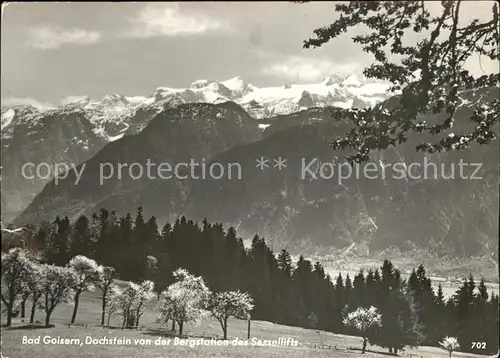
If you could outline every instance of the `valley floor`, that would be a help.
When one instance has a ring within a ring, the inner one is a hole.
[[[353,252],[360,249],[355,245],[351,245],[349,249],[335,250],[331,249],[326,252],[312,252],[305,256],[312,261],[318,261],[322,263],[326,271],[334,279],[340,272],[344,277],[348,273],[352,279],[361,269],[366,272],[370,269],[379,269],[384,259],[389,258],[396,268],[400,269],[403,277],[407,278],[413,269],[417,269],[419,265],[423,264],[432,281],[435,291],[439,283],[442,285],[444,296],[449,299],[462,284],[464,278],[472,274],[478,283],[483,276],[489,292],[493,292],[498,295],[500,290],[498,264],[491,256],[486,255],[468,258],[446,257],[440,257],[431,254],[425,250],[416,249],[411,252],[402,252],[396,249],[389,249],[376,254]]]
[[[263,321],[251,321],[251,337],[266,340],[275,340],[281,337],[289,337],[299,341],[299,347],[277,347],[237,346],[229,344],[228,346],[195,346],[175,345],[174,338],[166,329],[158,326],[155,322],[155,312],[156,300],[150,303],[141,319],[141,328],[134,330],[115,328],[103,328],[98,326],[100,319],[100,300],[95,292],[82,294],[76,325],[68,326],[73,308],[71,304],[65,304],[57,307],[50,322],[56,326],[52,328],[22,329],[25,322],[16,317],[12,328],[3,328],[1,334],[2,343],[1,347],[2,357],[14,358],[23,357],[52,358],[95,357],[263,357],[378,357],[388,357],[387,350],[377,346],[369,346],[367,354],[362,355],[358,349],[362,346],[362,338],[335,334],[327,332],[275,324]],[[218,321],[207,319],[197,326],[186,325],[184,333],[192,340],[220,338],[222,333]],[[402,357],[427,358],[449,357],[447,352],[434,347],[420,347],[413,349],[408,348],[398,355]],[[45,335],[54,338],[78,338],[82,346],[75,341],[73,345],[55,344],[22,344],[23,340],[40,337],[42,342]],[[241,340],[245,340],[247,336],[247,321],[231,320],[229,324],[229,341],[237,337]],[[131,340],[126,345],[85,344],[86,336],[96,339],[117,337]],[[457,352],[452,357],[484,357],[484,355],[469,354]],[[169,345],[157,345],[159,339],[172,339]],[[37,312],[36,320],[43,322],[43,312]],[[120,321],[117,317],[111,324],[118,326]],[[6,316],[2,313],[2,324]],[[138,343],[134,340],[145,340]],[[329,348],[318,348],[325,345]],[[152,342],[147,345],[146,340]]]

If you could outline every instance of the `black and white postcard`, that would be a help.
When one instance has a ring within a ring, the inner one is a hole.
[[[497,1],[366,1],[198,2],[14,2],[1,4],[1,355],[6,358],[141,357],[311,357],[364,357],[447,358],[499,357],[499,235],[500,9]]]

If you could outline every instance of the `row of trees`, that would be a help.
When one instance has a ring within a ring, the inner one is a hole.
[[[223,332],[223,338],[227,340],[228,324],[228,318],[233,317],[243,319],[250,319],[250,313],[253,308],[253,301],[248,293],[237,291],[228,291],[211,293],[204,281],[203,277],[198,277],[191,274],[185,269],[179,268],[173,274],[175,283],[171,284],[162,294],[157,309],[159,313],[157,322],[165,324],[170,320],[179,325],[179,334],[182,335],[183,331],[183,324],[187,322],[194,323],[198,323],[202,319],[210,315],[216,319],[220,324]]]
[[[70,323],[75,323],[81,295],[85,292],[99,288],[102,304],[101,325],[104,325],[107,314],[107,327],[113,317],[121,316],[122,322],[121,327],[139,327],[139,321],[145,310],[147,302],[157,297],[159,301],[157,308],[158,313],[157,322],[167,324],[169,320],[179,325],[179,334],[182,335],[184,322],[198,323],[201,319],[211,315],[220,322],[224,338],[227,339],[228,319],[232,317],[250,319],[250,312],[253,308],[252,299],[248,294],[238,291],[210,292],[202,277],[196,277],[180,267],[173,274],[174,282],[158,295],[154,292],[154,283],[148,279],[140,283],[127,282],[124,288],[115,283],[116,272],[113,268],[99,265],[96,261],[81,255],[74,256],[65,267],[39,263],[39,259],[32,253],[16,247],[7,253],[2,253],[2,288],[1,298],[7,310],[7,326],[11,326],[13,313],[17,304],[21,306],[21,315],[24,319],[24,307],[27,299],[31,296],[32,300],[30,323],[34,324],[36,309],[42,309],[45,313],[45,325],[49,326],[52,313],[59,304],[73,300],[73,311]]]
[[[224,231],[222,224],[209,224],[206,220],[200,225],[183,217],[176,220],[173,226],[167,223],[159,232],[154,216],[145,221],[140,207],[134,220],[130,214],[119,217],[112,212],[103,210],[89,219],[83,215],[72,226],[66,218],[43,224],[38,230],[35,240],[43,249],[46,262],[63,266],[69,264],[69,258],[77,254],[82,254],[116,270],[122,279],[136,282],[153,281],[158,295],[175,282],[173,271],[182,266],[195,276],[203,276],[212,292],[245,291],[253,298],[252,318],[284,324],[327,330],[337,333],[354,333],[341,322],[347,313],[356,308],[378,307],[384,323],[373,341],[395,352],[407,345],[425,344],[437,346],[444,333],[458,338],[463,349],[470,349],[472,341],[485,341],[489,350],[496,350],[498,330],[498,295],[488,295],[483,279],[477,286],[473,277],[468,278],[454,296],[446,300],[441,287],[435,292],[423,266],[414,271],[406,281],[388,259],[379,269],[359,273],[353,278],[346,276],[330,277],[319,262],[313,263],[301,256],[294,262],[286,249],[276,254],[267,245],[263,238],[255,236],[247,249],[233,227]]]
[[[6,321],[7,326],[11,325],[14,312],[18,307],[22,318],[25,318],[25,304],[31,296],[31,305],[30,324],[34,323],[37,309],[45,311],[45,325],[49,326],[52,313],[59,304],[72,300],[74,304],[70,323],[75,323],[81,294],[97,288],[101,291],[102,310],[101,324],[104,324],[105,311],[108,306],[110,296],[119,290],[113,283],[117,272],[112,268],[99,265],[93,260],[81,255],[76,256],[64,267],[43,263],[35,253],[18,248],[14,248],[7,253],[2,253],[1,273],[2,277],[2,286],[1,299],[6,309],[7,316]]]

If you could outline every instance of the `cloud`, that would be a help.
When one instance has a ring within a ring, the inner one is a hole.
[[[80,102],[85,102],[90,101],[90,98],[87,96],[77,96],[69,95],[71,96],[67,96],[60,101],[61,105],[66,105],[71,103]]]
[[[320,80],[330,75],[335,74],[347,75],[355,72],[359,72],[359,66],[352,64],[339,64],[324,58],[312,58],[300,56],[292,56],[285,60],[275,62],[267,66],[262,70],[263,74],[276,76],[291,80],[296,80],[313,81]]]
[[[129,19],[133,26],[132,30],[125,35],[129,37],[140,37],[169,36],[171,37],[183,35],[198,34],[211,31],[227,29],[228,25],[223,21],[201,13],[182,14],[178,3],[172,3],[170,4],[150,4],[141,9],[136,17]]]
[[[53,107],[53,104],[46,102],[41,102],[35,99],[24,97],[26,98],[16,97],[8,97],[6,98],[2,98],[1,101],[1,106],[4,107],[11,107],[21,105],[30,105],[36,108],[43,109],[49,108]]]
[[[44,50],[51,49],[56,49],[68,44],[77,45],[85,45],[99,42],[101,38],[101,33],[94,31],[89,31],[77,28],[66,29],[51,25],[42,25],[44,26],[39,26],[29,29],[29,36],[28,43],[31,47]]]

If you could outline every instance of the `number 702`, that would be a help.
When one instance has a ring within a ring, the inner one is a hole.
[[[471,342],[471,348],[474,349],[486,349],[486,342]]]

